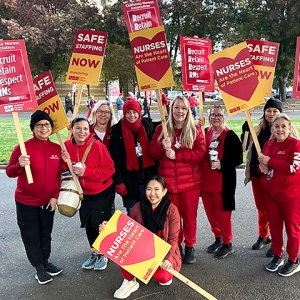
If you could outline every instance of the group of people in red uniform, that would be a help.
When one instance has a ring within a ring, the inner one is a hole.
[[[171,250],[155,274],[154,279],[162,285],[171,285],[173,276],[166,269],[173,268],[179,272],[182,263],[191,264],[196,262],[195,249],[197,225],[197,213],[200,196],[215,240],[206,250],[216,258],[223,258],[233,253],[231,213],[235,208],[236,167],[243,162],[243,151],[241,142],[237,135],[225,125],[225,110],[220,106],[214,106],[210,109],[208,118],[209,124],[203,135],[204,119],[195,124],[189,102],[184,96],[178,96],[171,103],[169,116],[166,122],[167,136],[163,134],[162,125],[147,118],[142,118],[140,105],[135,99],[129,98],[124,102],[122,119],[117,123],[110,103],[104,100],[96,103],[92,111],[90,120],[78,116],[71,122],[72,138],[65,142],[66,150],[61,151],[59,146],[49,140],[53,125],[51,118],[44,111],[37,111],[32,115],[30,126],[34,136],[26,142],[27,155],[22,155],[19,146],[14,149],[6,170],[8,177],[19,177],[15,195],[18,223],[29,261],[36,270],[36,278],[41,285],[53,280],[53,276],[60,274],[63,270],[49,262],[53,219],[59,189],[60,173],[67,168],[66,160],[70,158],[74,162],[73,171],[78,177],[84,193],[84,200],[79,212],[81,227],[85,229],[91,252],[90,256],[81,266],[85,269],[104,270],[107,266],[107,257],[91,246],[113,213],[115,192],[121,196],[128,215],[172,245]],[[297,198],[300,160],[300,142],[293,135],[294,131],[288,118],[273,98],[266,103],[257,138],[263,148],[263,154],[258,155],[250,139],[245,178],[252,180],[253,191],[259,214],[259,239],[253,246],[254,251],[271,243],[272,260],[266,269],[274,272],[285,263],[282,256],[283,240],[283,225],[285,225],[288,237],[287,250],[290,259],[278,274],[289,276],[300,270],[298,259],[299,241],[299,206]],[[121,286],[115,293],[115,298],[124,299],[139,288],[139,284],[131,274],[122,269],[124,280]],[[30,164],[34,180],[33,186],[27,184],[24,167]],[[88,153],[83,163],[83,157]]]

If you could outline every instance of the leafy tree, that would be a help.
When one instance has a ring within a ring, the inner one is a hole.
[[[92,20],[91,16],[98,15],[97,7],[89,6],[85,0],[78,1],[74,0],[34,0],[30,1],[16,0],[8,1],[4,0],[0,0],[0,9],[1,23],[0,30],[5,33],[4,37],[10,39],[24,39],[25,41],[31,68],[33,75],[37,75],[51,69],[55,81],[59,77],[64,77],[69,64],[69,59],[72,51],[75,34],[77,29],[91,28],[90,20]]]

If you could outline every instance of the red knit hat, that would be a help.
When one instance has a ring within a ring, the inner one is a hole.
[[[131,110],[135,110],[140,116],[141,114],[141,110],[140,106],[138,102],[132,98],[128,97],[124,103],[123,108],[123,114],[125,115],[127,111]]]

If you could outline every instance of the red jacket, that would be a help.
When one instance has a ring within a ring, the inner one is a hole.
[[[172,246],[165,258],[171,262],[174,269],[179,272],[181,268],[182,261],[178,245],[178,237],[180,229],[180,217],[177,209],[175,205],[171,203],[167,212],[167,216],[162,233],[162,239],[168,243]],[[140,207],[140,203],[136,203],[133,207],[130,213],[130,217],[142,225],[144,224]]]
[[[263,150],[264,155],[271,157],[268,163],[269,174],[263,175],[260,180],[271,198],[277,201],[285,201],[297,199],[299,198],[300,188],[300,142],[297,138],[289,137],[281,143],[278,143],[274,138],[265,143]]]
[[[15,191],[15,200],[21,203],[32,206],[42,206],[48,203],[51,198],[58,198],[60,183],[60,174],[62,169],[61,150],[59,145],[48,140],[46,142],[34,137],[24,142],[25,144],[27,154],[30,155],[30,167],[34,183],[28,184],[25,168],[19,166],[19,158],[21,154],[20,147],[19,145],[14,148],[7,166],[6,171],[7,176],[13,178],[18,177],[17,183],[17,187]]]
[[[194,142],[193,148],[189,149],[183,146],[178,149],[175,148],[175,138],[173,142],[172,147],[176,154],[176,160],[169,159],[165,154],[165,151],[162,146],[162,142],[157,140],[162,130],[162,126],[160,124],[156,129],[148,149],[149,153],[154,159],[159,160],[158,174],[162,176],[166,181],[167,187],[169,193],[180,193],[191,190],[201,188],[202,182],[202,173],[200,164],[204,157],[206,149],[205,144],[205,140],[200,128],[197,126],[198,134]]]
[[[97,194],[103,191],[107,188],[112,184],[112,176],[115,171],[113,162],[109,154],[107,149],[103,143],[96,140],[92,146],[85,162],[86,168],[84,173],[82,177],[78,177],[84,194],[91,195]],[[95,139],[93,135],[89,135],[84,145],[78,145],[73,143],[73,139],[65,141],[65,145],[67,150],[70,155],[71,162],[81,162],[84,155],[86,149],[91,142],[91,141]],[[63,168],[67,169],[67,165],[65,163]]]

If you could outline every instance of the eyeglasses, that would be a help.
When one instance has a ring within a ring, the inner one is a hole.
[[[44,123],[46,124],[37,123],[39,124],[35,124],[35,127],[39,129],[42,129],[43,127],[47,128],[47,129],[51,127],[51,124],[49,123]]]
[[[214,114],[214,113],[210,115],[210,117],[215,119],[219,119],[223,118],[223,114]]]
[[[109,111],[97,110],[96,113],[98,114],[105,115],[109,115],[112,113]]]

